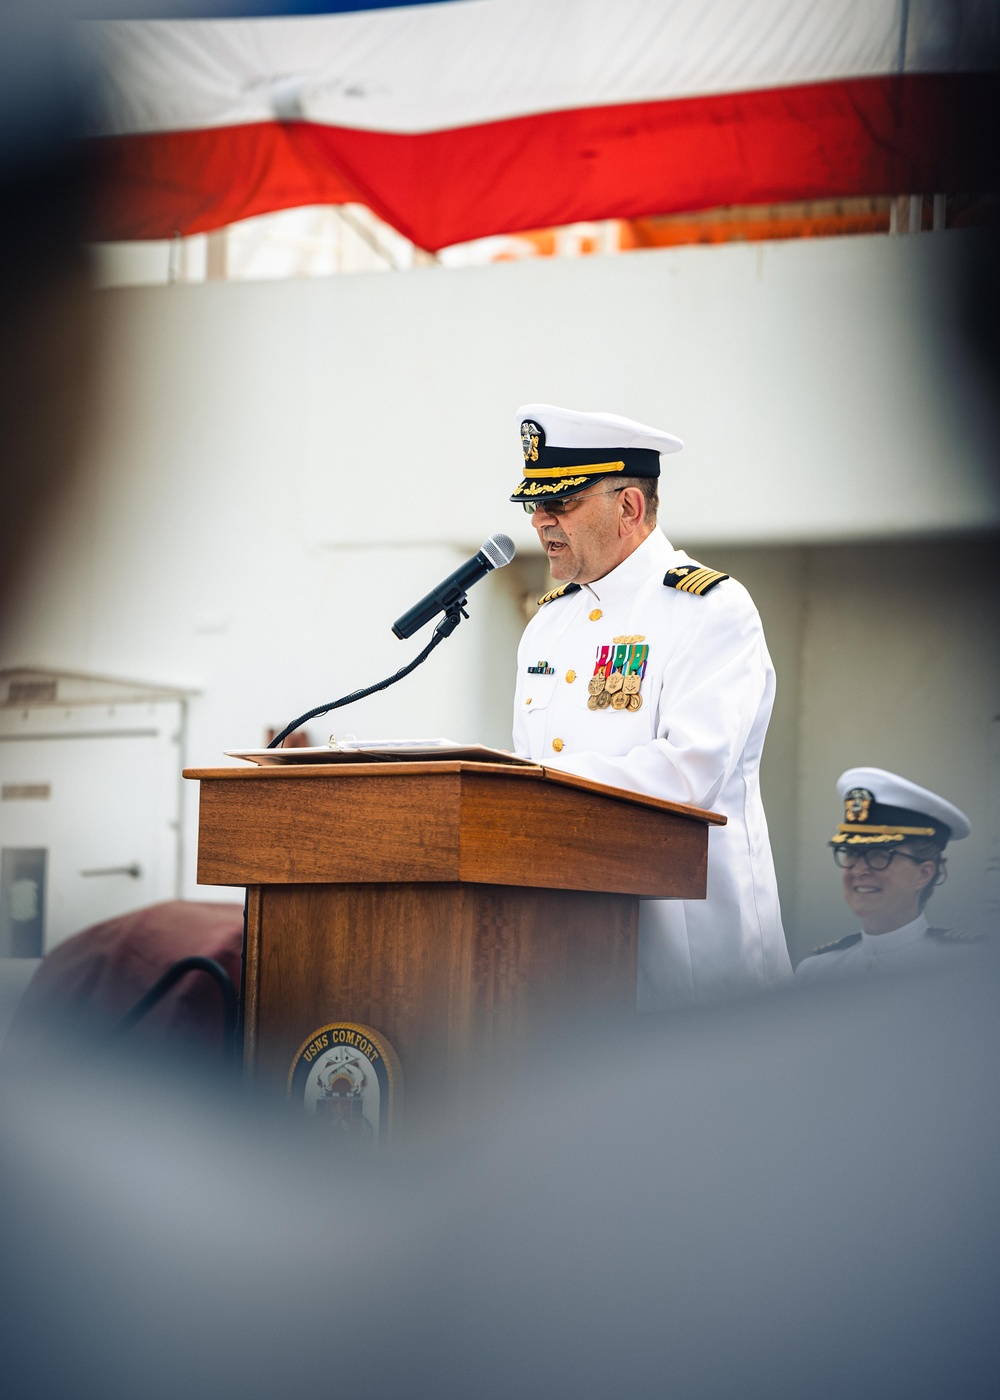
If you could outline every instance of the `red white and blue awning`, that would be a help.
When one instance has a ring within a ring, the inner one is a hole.
[[[896,193],[973,192],[1000,188],[998,79],[987,70],[1000,33],[998,0],[441,0],[437,3],[372,4],[316,0],[248,18],[94,21],[86,30],[99,54],[105,100],[99,139],[108,185],[97,234],[108,239],[159,238],[205,231],[257,214],[303,204],[361,202],[427,250],[490,234],[614,217],[634,217],[722,206]]]

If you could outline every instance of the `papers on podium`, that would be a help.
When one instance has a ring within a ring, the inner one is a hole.
[[[479,744],[465,744],[442,738],[422,740],[368,740],[346,739],[324,746],[269,749],[265,748],[226,751],[226,756],[242,759],[260,765],[315,764],[355,762],[423,762],[437,760],[501,763],[519,766],[535,766],[532,762],[506,751]]]

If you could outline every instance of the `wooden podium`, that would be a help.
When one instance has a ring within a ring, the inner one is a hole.
[[[569,1009],[634,1006],[639,897],[703,899],[706,885],[708,827],[726,820],[713,813],[607,787],[556,770],[485,763],[433,761],[185,770],[185,777],[201,781],[198,883],[248,887],[244,1004],[244,1065],[262,1082],[312,1094],[309,1066],[344,1061],[345,1071],[327,1098],[346,1114],[348,1063],[357,1046],[364,1050],[352,1084],[373,1058],[380,1077],[384,1129],[387,1098],[398,1115],[403,1080],[407,1118],[447,1096],[473,1057],[497,1055],[512,1038],[541,1031],[547,1019]]]

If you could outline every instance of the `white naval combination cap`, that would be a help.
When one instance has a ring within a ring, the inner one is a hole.
[[[962,811],[940,796],[896,774],[875,767],[857,767],[845,771],[837,781],[837,794],[844,804],[844,816],[830,844],[862,845],[899,843],[911,837],[933,839],[943,848],[949,840],[963,839],[971,833],[971,822]]]
[[[616,414],[583,412],[540,403],[522,405],[517,413],[523,458],[523,479],[511,497],[511,501],[554,500],[572,496],[602,477],[659,477],[661,454],[677,452],[684,448],[681,438]]]

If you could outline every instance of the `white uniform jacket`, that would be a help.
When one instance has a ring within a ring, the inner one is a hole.
[[[922,912],[915,920],[898,929],[875,936],[861,931],[822,948],[800,962],[796,970],[796,982],[835,980],[861,973],[905,971],[954,965],[956,952],[976,952],[981,948],[980,940],[972,936],[941,928],[931,928]]]
[[[521,756],[610,785],[723,812],[729,824],[709,829],[707,898],[703,901],[645,900],[640,907],[638,1001],[641,1010],[700,1001],[775,984],[791,975],[759,782],[759,762],[773,702],[775,678],[756,607],[742,585],[728,578],[701,596],[663,585],[667,570],[694,563],[657,529],[628,558],[603,578],[543,605],[525,630],[519,649],[513,748]],[[648,648],[639,709],[588,709],[588,687],[602,650],[623,637],[641,637]]]

